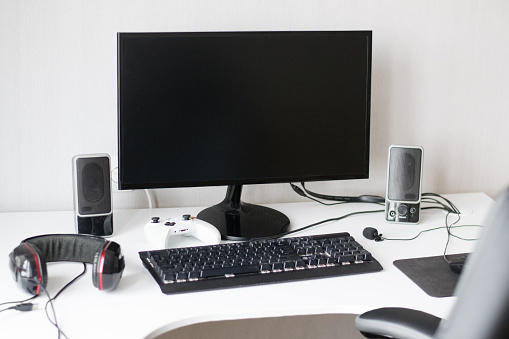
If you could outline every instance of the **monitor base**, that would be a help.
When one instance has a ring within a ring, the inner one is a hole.
[[[197,218],[208,222],[216,227],[219,231],[223,240],[232,240],[241,241],[255,238],[274,237],[284,232],[289,228],[290,222],[286,215],[274,209],[258,205],[251,204],[240,201],[242,185],[230,185],[227,190],[226,197],[221,203],[205,209],[198,214]]]

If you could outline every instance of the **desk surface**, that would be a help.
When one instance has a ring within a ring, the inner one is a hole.
[[[383,212],[350,217],[340,221],[327,223],[296,234],[303,235],[347,231],[377,258],[384,268],[381,272],[350,276],[173,295],[163,295],[156,282],[142,265],[137,251],[153,249],[144,238],[143,225],[153,216],[167,217],[198,213],[202,208],[190,208],[119,210],[114,212],[114,236],[110,239],[119,243],[125,256],[126,267],[118,288],[110,292],[100,291],[93,287],[90,266],[85,276],[62,293],[54,303],[59,324],[69,339],[88,338],[150,338],[171,329],[203,321],[289,315],[332,313],[347,313],[358,314],[377,307],[394,306],[414,308],[446,318],[455,298],[434,298],[427,295],[392,264],[395,259],[442,255],[447,239],[446,229],[423,233],[417,240],[373,242],[362,237],[362,230],[368,226],[376,227],[386,238],[411,238],[422,230],[445,225],[446,214],[439,210],[424,210],[419,225],[398,225],[385,222]],[[5,261],[0,279],[0,303],[29,298],[15,283],[9,271],[6,257],[20,241],[31,236],[49,233],[74,233],[73,212],[0,213],[0,226],[2,230],[0,245]],[[39,303],[39,309],[29,312],[7,311],[0,313],[0,337],[35,336],[42,338],[54,338],[58,333],[47,319],[44,308],[47,298],[42,296],[33,301]],[[368,204],[349,204],[326,207],[312,202],[269,205],[286,214],[290,218],[292,230],[322,220],[347,214],[355,211],[384,209],[380,206]],[[483,193],[446,195],[463,213],[458,225],[482,224],[493,201]],[[83,265],[74,263],[49,263],[48,268],[48,290],[52,296],[82,270]],[[447,254],[473,251],[476,242],[451,238]],[[479,227],[456,228],[455,233],[466,238],[476,238],[480,231]]]

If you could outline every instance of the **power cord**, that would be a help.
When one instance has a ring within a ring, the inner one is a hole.
[[[157,208],[156,203],[152,191],[148,189],[144,189],[145,194],[147,198],[148,206],[149,204],[149,209]],[[116,167],[111,170],[110,176],[111,180],[113,183],[118,185],[118,167]]]
[[[305,183],[301,181],[302,188],[292,183],[289,183],[293,190],[299,195],[326,206],[330,206],[354,202],[373,203],[380,205],[385,205],[385,198],[380,196],[372,195],[350,196],[334,196],[317,193],[310,191],[305,187]],[[441,209],[453,214],[461,214],[460,210],[448,199],[436,193],[423,193],[421,196],[421,202],[435,204],[438,206],[432,206],[422,207],[423,210],[432,209]],[[317,199],[336,201],[335,203],[326,203]]]
[[[451,201],[444,197],[438,194],[434,193],[423,193],[421,197],[421,201],[424,202],[431,203],[435,203],[439,205],[438,209],[442,209],[451,213],[460,215],[461,213],[460,211]],[[428,207],[424,209],[429,209],[436,208],[438,207]],[[444,201],[440,201],[440,200],[440,199]]]

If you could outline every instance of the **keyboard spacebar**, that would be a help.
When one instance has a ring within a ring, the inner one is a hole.
[[[250,265],[248,266],[243,266],[227,267],[219,268],[205,269],[201,271],[201,278],[208,278],[232,275],[248,274],[253,273],[259,273],[261,268],[257,265]]]

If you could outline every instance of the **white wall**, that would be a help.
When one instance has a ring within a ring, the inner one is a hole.
[[[384,194],[388,146],[393,143],[422,145],[425,149],[423,189],[428,192],[446,193],[483,191],[494,197],[509,181],[509,130],[507,100],[509,89],[509,2],[505,0],[477,1],[468,0],[442,1],[426,0],[374,1],[272,0],[183,0],[83,0],[0,0],[0,211],[72,210],[72,184],[71,159],[74,154],[105,152],[116,158],[116,33],[122,31],[303,30],[373,30],[371,179],[362,181],[313,183],[308,186],[315,190],[337,195]],[[156,190],[159,206],[208,205],[222,198],[225,189],[221,188],[209,188]],[[245,187],[244,200],[263,203],[300,200],[287,185],[260,185]],[[114,193],[115,208],[147,207],[144,192]]]

